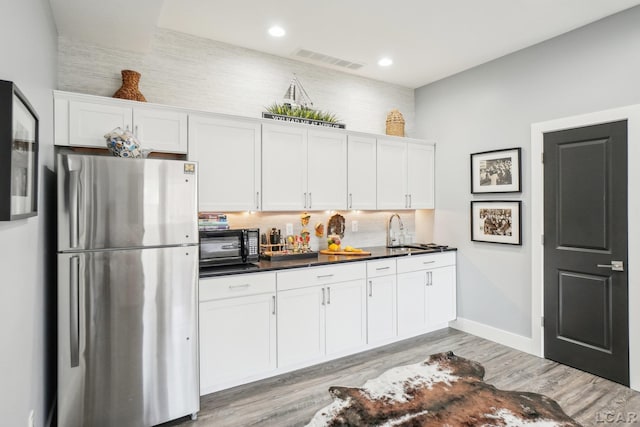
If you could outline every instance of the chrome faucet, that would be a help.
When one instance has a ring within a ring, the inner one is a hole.
[[[399,244],[396,244],[397,238],[395,237],[391,238],[392,226],[393,219],[395,216],[398,220],[400,233],[404,230],[404,226],[402,221],[400,217],[397,213],[393,213],[389,218],[387,225],[387,247],[390,247],[399,246]]]

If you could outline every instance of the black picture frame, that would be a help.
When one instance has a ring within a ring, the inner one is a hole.
[[[482,201],[471,201],[470,217],[471,233],[471,240],[477,242],[482,242],[522,246],[522,202],[519,200],[484,200]]]
[[[521,147],[516,147],[512,148],[472,153],[470,157],[471,194],[519,193],[522,191],[521,184],[522,173],[521,162]]]
[[[38,201],[38,162],[39,140],[39,117],[25,96],[14,83],[10,81],[0,80],[0,221],[8,221],[26,218],[37,215]]]

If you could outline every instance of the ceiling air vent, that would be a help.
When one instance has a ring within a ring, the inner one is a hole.
[[[299,49],[292,55],[308,60],[320,63],[331,65],[338,67],[345,68],[353,70],[357,70],[365,65],[362,64],[342,59],[319,53],[304,49]]]

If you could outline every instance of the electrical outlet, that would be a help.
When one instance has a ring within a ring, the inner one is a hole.
[[[352,232],[358,232],[358,227],[359,225],[357,220],[353,220],[351,224]]]
[[[293,235],[293,224],[291,223],[287,223],[285,229],[286,227],[286,236]]]
[[[27,425],[27,427],[35,427],[35,411],[33,410],[32,409],[29,413]]]

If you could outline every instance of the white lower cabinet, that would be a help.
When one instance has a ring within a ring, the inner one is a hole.
[[[398,274],[397,280],[398,316],[398,335],[403,336],[409,336],[424,330],[426,325],[426,309],[425,305],[426,297],[427,276],[426,271],[411,272]]]
[[[456,316],[456,252],[446,252],[441,254],[415,255],[403,257],[256,273],[200,279],[200,381],[201,395],[340,357],[443,327]]]
[[[275,273],[260,274],[228,276],[200,280],[200,311],[199,315],[200,347],[200,390],[202,395],[264,377],[277,368],[276,356]]]
[[[339,283],[327,287],[327,302],[325,306],[325,321],[326,327],[325,332],[326,354],[330,356],[344,353],[350,350],[362,348],[366,343],[366,314],[365,279]]]
[[[446,323],[456,319],[456,268],[453,264],[449,266],[432,269],[431,271],[430,284],[428,288],[426,309],[427,311],[427,323],[430,325],[437,325]]]
[[[279,366],[281,367],[303,362],[309,362],[321,359],[325,352],[325,324],[324,320],[325,312],[322,302],[322,288],[316,287],[310,287],[279,292],[277,297],[278,339]]]
[[[398,307],[398,335],[405,337],[414,335],[439,327],[456,318],[456,285],[455,252],[448,252],[440,254],[415,256],[398,259],[397,289]]]
[[[384,259],[386,260],[367,262],[367,344],[374,345],[392,341],[397,335],[397,290],[396,263],[395,259]]]
[[[277,315],[278,319],[278,368],[286,368],[306,365],[325,358],[344,354],[364,347],[366,343],[366,321],[365,268],[362,262],[344,266],[316,267],[305,270],[278,273]]]

